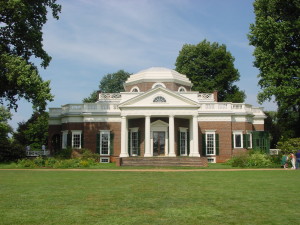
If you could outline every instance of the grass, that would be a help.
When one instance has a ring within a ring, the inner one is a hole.
[[[175,169],[173,170],[180,169],[227,169],[236,168],[229,165],[227,165],[223,163],[209,163],[209,166],[207,167],[174,167],[176,166],[168,167],[164,167],[144,166],[130,166],[118,167],[114,164],[116,163],[98,163],[98,164],[88,167],[90,169]],[[0,163],[0,169],[27,169],[27,167],[23,167],[20,165],[14,162],[10,162],[12,163]]]
[[[89,171],[38,171],[34,170],[16,171],[0,171],[0,206],[1,224],[125,224],[170,224],[174,225],[179,224],[244,224],[300,224],[299,211],[300,204],[299,200],[300,172],[293,170],[261,171],[239,171],[231,172],[227,171],[191,172],[125,172],[107,171],[103,172]]]

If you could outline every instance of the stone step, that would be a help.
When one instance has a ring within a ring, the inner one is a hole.
[[[207,158],[205,157],[153,157],[126,157],[124,158],[120,158],[120,165],[123,166],[187,166],[200,167],[204,167],[208,166]]]

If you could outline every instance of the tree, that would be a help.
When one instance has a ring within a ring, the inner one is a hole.
[[[243,102],[245,98],[245,93],[239,89],[236,85],[233,85],[234,82],[238,81],[240,76],[238,70],[234,68],[234,57],[227,50],[225,45],[219,45],[217,42],[211,43],[205,40],[196,45],[184,44],[175,63],[176,68],[175,70],[187,76],[193,84],[193,90],[201,92],[212,92],[217,89],[218,93],[218,100],[222,101]]]
[[[120,70],[115,73],[105,75],[101,80],[99,86],[99,92],[106,93],[118,93],[124,91],[124,87],[123,85],[130,75],[130,73],[124,71],[124,70]],[[83,99],[83,102],[87,103],[96,102],[98,99],[98,91],[93,91],[90,95],[89,97]]]
[[[48,124],[49,114],[46,112],[38,113],[40,112],[35,112],[28,121],[24,122],[20,122],[16,132],[15,132],[13,136],[16,142],[21,145],[24,146],[30,145],[32,149],[34,149],[41,150],[41,146],[47,144],[48,130]]]
[[[17,102],[20,98],[24,98],[28,101],[32,102],[34,110],[44,110],[48,101],[52,101],[53,97],[50,92],[50,81],[44,81],[39,74],[37,68],[30,60],[34,57],[41,60],[41,67],[46,68],[49,64],[51,58],[43,48],[43,37],[42,29],[47,20],[47,12],[51,8],[53,17],[58,19],[58,14],[61,10],[61,6],[55,3],[57,0],[0,0],[0,78],[1,82],[0,89],[0,103],[3,104],[6,102],[9,108],[17,109]]]
[[[256,0],[254,3],[254,10],[256,17],[255,23],[250,25],[250,32],[248,36],[250,44],[255,47],[254,54],[255,57],[254,66],[259,69],[259,84],[262,90],[258,95],[259,102],[270,101],[273,96],[278,106],[278,122],[283,130],[284,135],[288,137],[300,137],[300,21],[299,17],[300,13],[300,0]]]
[[[4,107],[5,106],[0,106],[0,162],[5,162],[15,160],[21,158],[25,156],[25,152],[23,148],[20,146],[12,142],[11,137],[10,139],[9,134],[11,134],[13,130],[9,124],[8,125],[8,120],[10,120],[12,116],[12,115],[9,110]]]

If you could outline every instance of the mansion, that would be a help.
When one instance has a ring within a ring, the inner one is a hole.
[[[100,155],[100,162],[113,162],[120,158],[135,157],[206,157],[209,162],[223,162],[235,155],[253,148],[260,148],[267,151],[269,147],[264,125],[265,115],[262,108],[243,103],[218,102],[217,91],[210,93],[199,93],[191,90],[193,84],[186,76],[170,69],[158,67],[153,67],[139,72],[130,76],[124,84],[125,91],[120,93],[98,93],[98,101],[93,103],[66,104],[61,107],[49,109],[49,137],[48,144],[50,151],[54,152],[60,149],[70,147],[74,149],[86,148]]]

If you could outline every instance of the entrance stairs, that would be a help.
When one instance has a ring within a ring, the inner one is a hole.
[[[122,166],[159,166],[157,167],[164,166],[170,166],[191,167],[206,167],[208,166],[208,162],[206,157],[125,157],[123,158],[119,158],[119,165]]]

